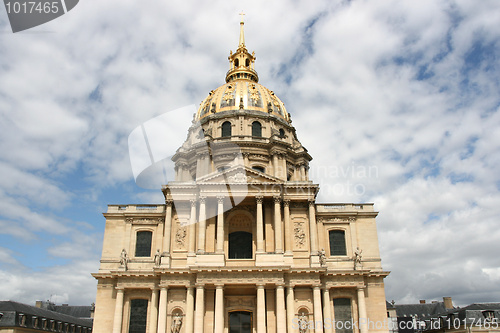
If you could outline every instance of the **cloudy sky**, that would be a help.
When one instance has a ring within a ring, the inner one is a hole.
[[[500,300],[500,170],[500,4],[497,0],[257,1],[179,1],[85,0],[61,18],[24,32],[12,34],[4,8],[0,14],[0,298],[30,303],[49,299],[58,303],[89,304],[95,300],[96,281],[89,274],[98,270],[107,204],[162,203],[161,191],[140,189],[134,182],[128,152],[127,135],[144,121],[190,104],[199,104],[209,92],[224,83],[229,51],[238,47],[239,12],[245,11],[246,46],[257,55],[256,67],[262,84],[276,92],[291,113],[298,136],[313,157],[311,176],[321,187],[318,202],[374,202],[379,213],[378,228],[383,267],[392,272],[386,280],[386,299],[406,303],[452,297],[456,305]]]

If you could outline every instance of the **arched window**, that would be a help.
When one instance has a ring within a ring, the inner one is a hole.
[[[252,312],[246,311],[234,311],[229,313],[229,332],[234,333],[252,333]]]
[[[352,333],[353,331],[351,325],[345,323],[351,323],[352,319],[351,304],[351,300],[348,298],[335,298],[334,301],[334,314],[335,322],[338,323],[339,325],[336,325],[336,333]],[[344,325],[339,324],[342,323]]]
[[[279,137],[283,138],[285,135],[285,131],[283,129],[279,129]]]
[[[152,232],[150,231],[139,231],[136,235],[136,245],[135,256],[138,257],[150,257],[151,255],[152,236]]]
[[[222,137],[231,137],[231,123],[228,121],[227,121],[222,124]]]
[[[236,68],[237,67],[239,66],[239,59],[235,59],[234,63]]]
[[[237,231],[229,234],[229,259],[252,259],[253,255],[252,246],[252,234],[248,232],[242,231]]]
[[[148,300],[144,299],[133,299],[130,303],[130,313],[129,328],[128,333],[146,333],[147,312],[148,304]]]
[[[253,166],[252,169],[260,172],[265,173],[265,168],[258,166]]]
[[[346,251],[345,232],[341,230],[330,230],[329,233],[330,255],[335,256],[342,255],[346,255]]]
[[[255,137],[262,137],[262,126],[259,121],[254,121],[252,124],[252,136]]]
[[[250,66],[250,60],[248,59],[247,58],[245,63],[247,68],[248,67]]]

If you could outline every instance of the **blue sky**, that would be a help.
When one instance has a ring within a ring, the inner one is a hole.
[[[260,83],[275,91],[291,114],[299,139],[312,155],[311,176],[321,187],[319,202],[373,202],[380,213],[377,219],[383,267],[393,273],[386,279],[386,299],[406,303],[451,296],[457,305],[499,300],[500,264],[500,203],[500,88],[500,29],[500,5],[497,0],[347,1],[252,1],[226,2],[178,1],[158,2],[85,0],[61,18],[22,33],[12,34],[4,10],[0,10],[0,263],[0,298],[28,302],[50,299],[58,303],[89,304],[95,300],[96,281],[89,275],[98,269],[107,203],[162,203],[161,190],[145,191],[134,184],[128,153],[127,137],[134,128],[151,118],[194,103],[198,105],[210,91],[224,83],[229,50],[237,48],[240,11],[245,11],[246,43],[251,52],[255,49]]]

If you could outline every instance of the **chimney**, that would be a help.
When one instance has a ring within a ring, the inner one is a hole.
[[[450,297],[443,297],[443,299],[444,305],[446,309],[452,309],[454,308],[452,302],[452,298]]]
[[[40,308],[42,308],[43,302],[41,301],[36,301],[35,307]]]
[[[426,302],[427,301],[423,300],[418,301],[421,303],[419,304],[426,304]]]

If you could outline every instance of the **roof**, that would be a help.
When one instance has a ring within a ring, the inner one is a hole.
[[[5,327],[16,326],[16,321],[17,315],[22,314],[59,321],[88,327],[92,327],[93,321],[92,319],[88,319],[78,318],[74,316],[45,309],[13,301],[0,301],[0,312],[4,314],[4,315],[0,321],[0,327]]]
[[[398,317],[406,317],[415,316],[419,318],[431,317],[436,315],[448,311],[445,307],[444,302],[434,302],[436,303],[412,304],[395,304],[396,312]]]

